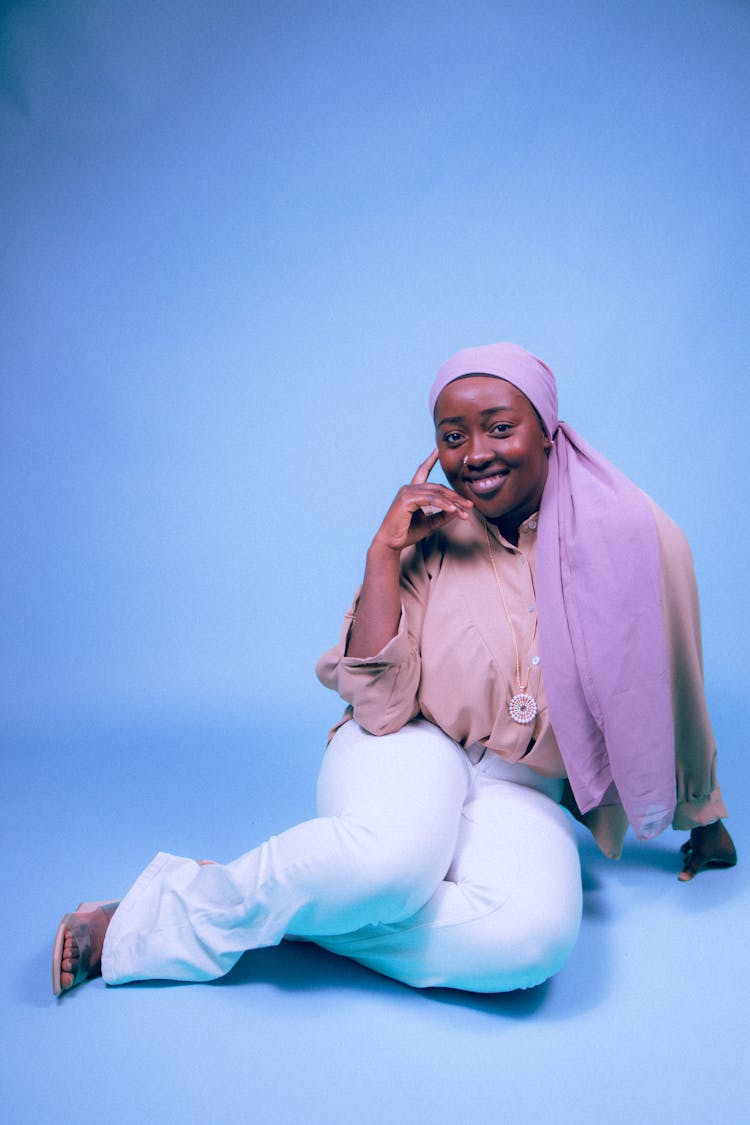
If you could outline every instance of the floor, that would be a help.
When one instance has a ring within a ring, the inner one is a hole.
[[[690,886],[677,883],[677,835],[646,845],[631,843],[619,865],[605,861],[581,835],[586,910],[579,943],[567,967],[554,980],[530,992],[493,996],[411,990],[311,946],[287,945],[246,955],[228,977],[211,985],[137,984],[110,990],[98,979],[56,1002],[50,993],[49,953],[57,919],[83,897],[118,895],[157,848],[226,859],[309,812],[323,717],[312,709],[293,742],[283,719],[267,717],[98,720],[76,730],[17,729],[4,756],[10,801],[3,825],[9,905],[5,928],[8,963],[2,987],[4,1118],[15,1125],[55,1122],[178,1122],[255,1121],[278,1125],[306,1122],[436,1122],[512,1120],[521,1123],[655,1120],[682,1124],[743,1121],[750,1084],[743,1060],[748,1028],[746,976],[747,868],[705,874]],[[738,748],[728,743],[723,762],[724,789],[736,814],[747,806],[747,780],[740,775]],[[726,706],[717,723],[720,732],[735,729],[743,719]],[[747,855],[747,827],[739,814],[731,824],[739,847]]]

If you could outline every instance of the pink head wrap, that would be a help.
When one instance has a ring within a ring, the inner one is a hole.
[[[551,721],[577,803],[583,813],[599,806],[621,802],[638,838],[654,837],[672,822],[676,799],[675,756],[670,677],[662,606],[661,567],[655,521],[647,496],[558,417],[555,377],[545,363],[517,345],[504,343],[461,350],[441,366],[429,395],[431,412],[443,387],[463,375],[484,374],[508,380],[526,396],[538,412],[549,435],[555,438],[540,508],[536,566],[536,581],[542,661]]]

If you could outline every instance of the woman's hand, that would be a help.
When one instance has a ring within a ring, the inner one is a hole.
[[[473,504],[444,486],[428,482],[428,476],[438,459],[437,449],[418,467],[411,482],[400,489],[389,509],[368,551],[365,574],[356,615],[349,638],[345,655],[356,658],[373,657],[396,635],[401,612],[400,573],[400,559],[403,549],[419,541],[454,518],[467,519]]]
[[[431,533],[455,518],[467,519],[474,504],[445,486],[428,481],[429,474],[439,459],[436,448],[416,471],[410,483],[401,487],[389,509],[373,542],[374,547],[385,547],[398,552],[426,537]]]
[[[710,867],[730,867],[735,865],[737,861],[736,849],[730,835],[720,819],[712,824],[692,829],[690,838],[681,848],[684,858],[683,870],[678,877],[681,881],[690,881],[701,871]]]

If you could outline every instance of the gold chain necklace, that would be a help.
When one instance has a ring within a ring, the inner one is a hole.
[[[517,693],[513,695],[508,703],[508,707],[511,718],[516,722],[523,725],[533,723],[538,713],[538,705],[535,699],[527,690],[530,674],[530,666],[527,667],[526,683],[522,683],[521,676],[520,657],[517,639],[497,568],[486,521],[482,520],[490,559],[497,586],[511,633],[515,652]]]

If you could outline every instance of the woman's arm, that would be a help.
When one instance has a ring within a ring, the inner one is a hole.
[[[438,458],[436,449],[418,468],[411,482],[399,490],[368,550],[365,574],[355,618],[346,651],[346,657],[368,658],[377,654],[397,633],[401,610],[400,573],[401,553],[405,548],[418,542],[456,517],[466,520],[473,505],[471,501],[460,496],[445,486],[429,482],[428,477]]]
[[[428,581],[421,552],[413,549],[423,538],[455,517],[467,518],[472,505],[443,486],[428,483],[427,478],[438,457],[434,452],[419,468],[410,484],[400,489],[368,551],[365,578],[352,611],[346,615],[340,643],[321,657],[315,669],[322,684],[338,692],[351,706],[355,720],[368,732],[379,736],[399,729],[419,712],[418,694],[421,662],[420,639]]]

